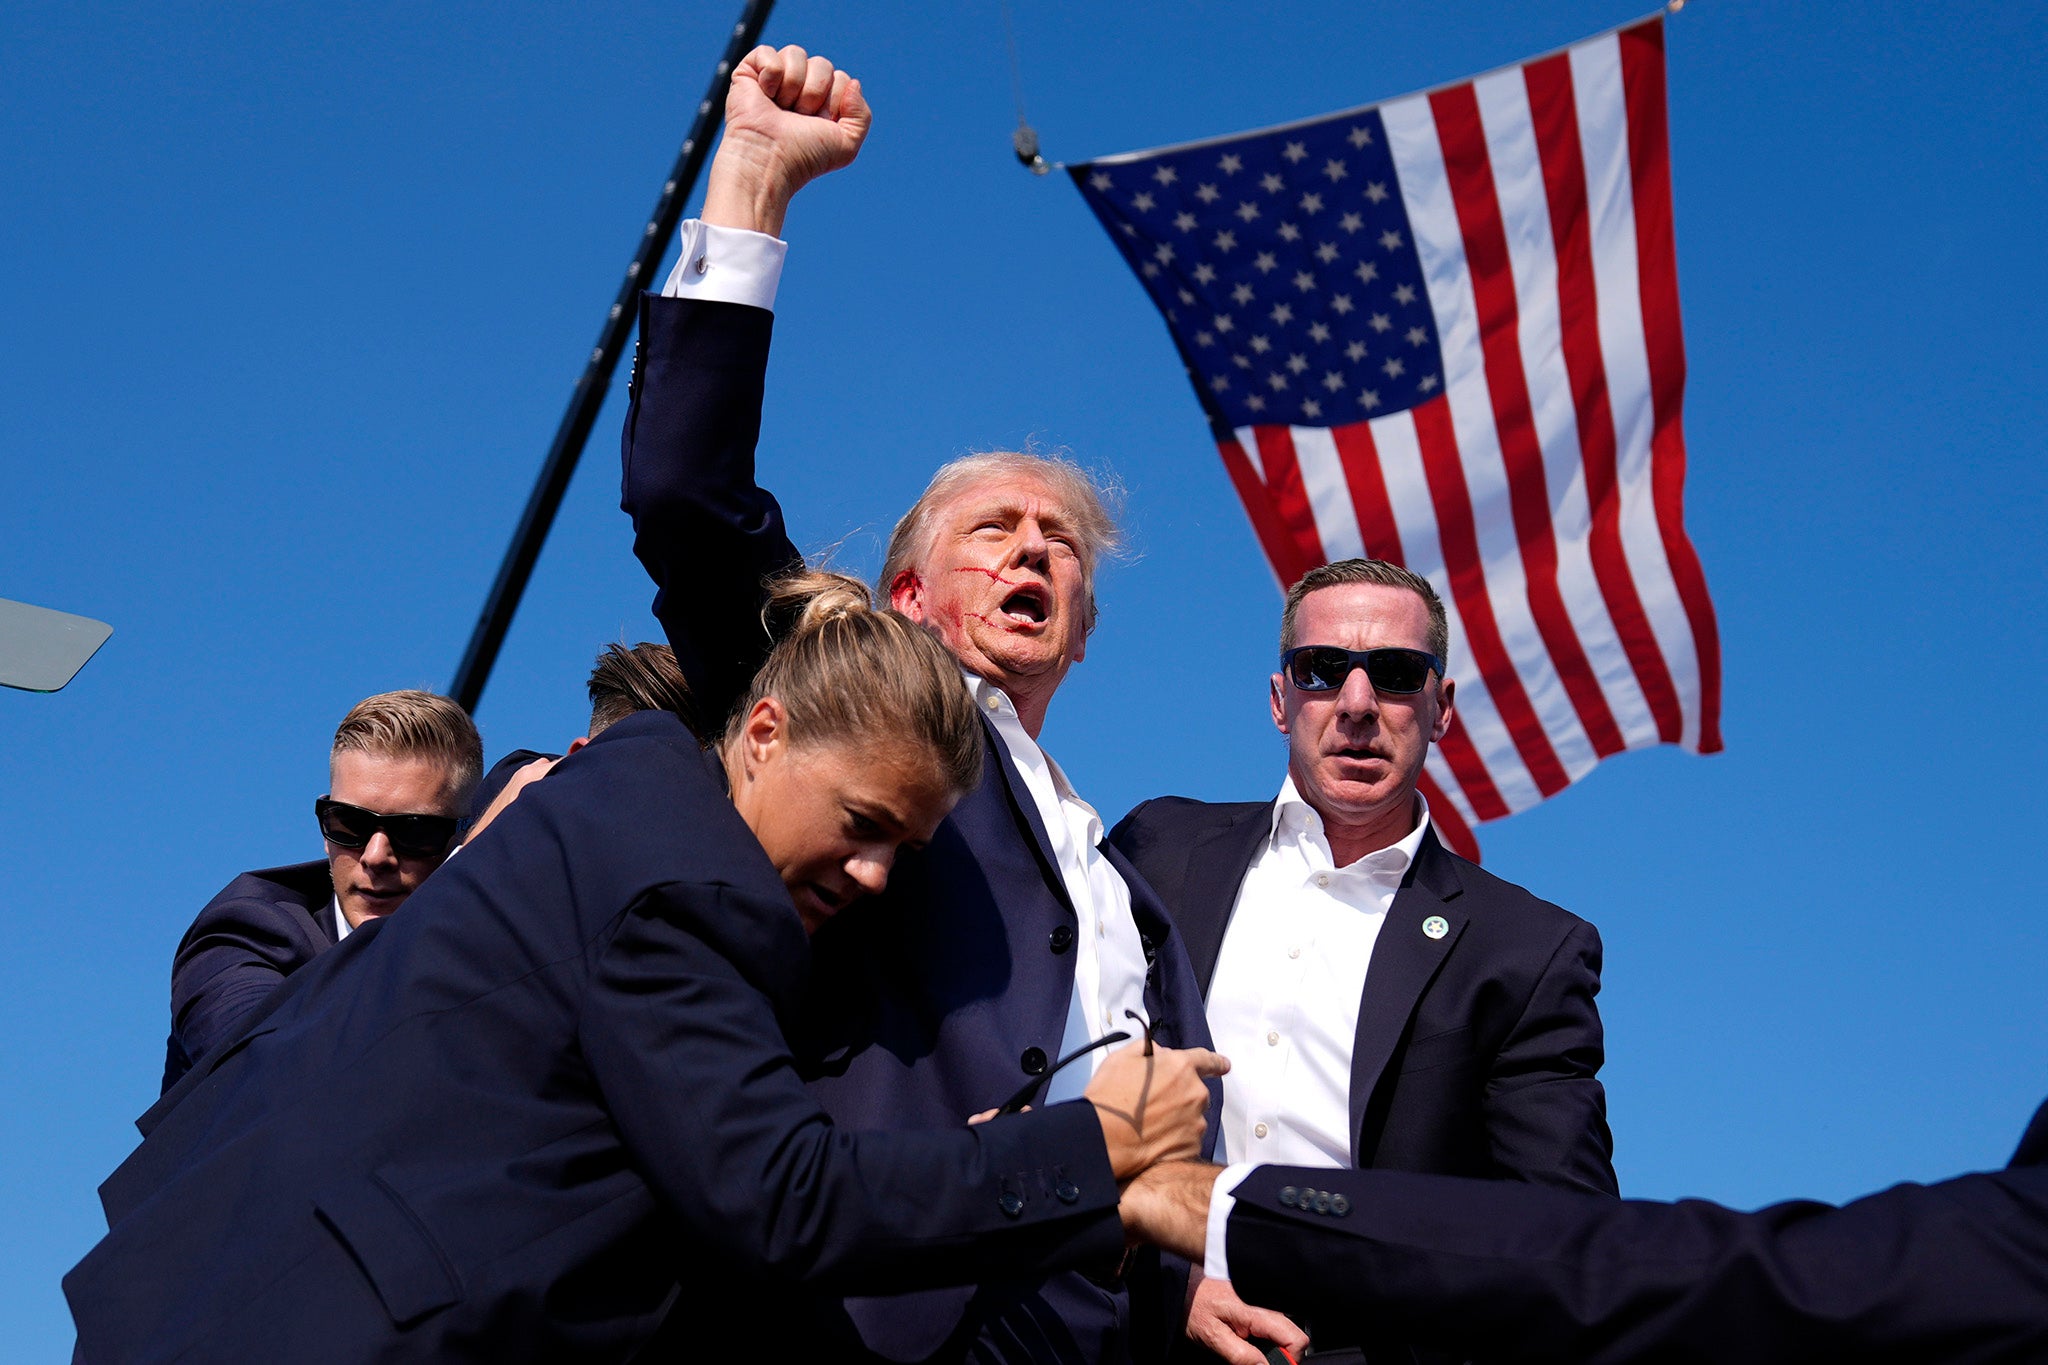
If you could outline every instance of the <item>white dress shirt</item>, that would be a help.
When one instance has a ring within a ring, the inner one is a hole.
[[[1127,1009],[1146,1019],[1144,998],[1147,964],[1132,909],[1128,886],[1100,850],[1104,829],[1097,811],[1077,795],[1062,770],[1026,731],[1009,697],[993,684],[971,673],[964,675],[977,704],[995,728],[1012,765],[1022,779],[1045,826],[1064,885],[1077,913],[1078,925],[1073,951],[1073,979],[1061,1056],[1119,1028],[1141,1037],[1141,1026],[1124,1017]],[[1105,1053],[1098,1051],[1051,1078],[1042,1102],[1048,1104],[1079,1098]]]
[[[1233,1062],[1224,1084],[1221,1147],[1230,1159],[1275,1164],[1343,1167],[1351,1164],[1350,1090],[1352,1054],[1366,977],[1380,928],[1429,825],[1426,804],[1417,795],[1418,823],[1402,841],[1336,867],[1321,816],[1302,799],[1289,776],[1274,807],[1269,835],[1250,863],[1221,944],[1205,1008],[1216,1048]]]
[[[348,937],[353,928],[340,908],[337,897],[331,901],[330,909],[336,929],[336,940],[337,944]]]
[[[772,311],[788,244],[770,235],[754,231],[707,224],[698,219],[688,219],[679,228],[680,255],[663,288],[663,296],[742,304]]]

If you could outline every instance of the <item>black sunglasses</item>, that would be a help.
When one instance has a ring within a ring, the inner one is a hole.
[[[383,830],[397,854],[417,858],[438,857],[446,853],[460,826],[457,817],[423,814],[383,814],[321,796],[315,800],[315,814],[325,839],[339,846],[355,850],[365,847],[377,831]]]
[[[1288,650],[1281,656],[1281,669],[1301,691],[1332,691],[1341,689],[1352,668],[1363,667],[1375,692],[1391,695],[1411,695],[1423,690],[1432,671],[1442,678],[1444,670],[1443,660],[1428,652],[1406,648],[1390,647],[1356,651],[1328,645],[1305,645]]]
[[[998,1114],[1018,1114],[1032,1102],[1054,1074],[1093,1051],[1129,1039],[1129,1031],[1117,1030],[1089,1042],[1060,1058],[1049,1068],[1025,1084],[999,1107]],[[1152,1056],[1154,1045],[1152,1024],[1127,1008],[1125,1015],[1139,1023],[1144,1033],[1145,1055]]]

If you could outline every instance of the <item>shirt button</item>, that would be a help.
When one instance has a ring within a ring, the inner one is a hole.
[[[1049,947],[1054,954],[1064,954],[1071,948],[1074,938],[1073,930],[1068,926],[1062,925],[1053,929],[1049,936]]]
[[[1266,1040],[1269,1046],[1277,1046],[1279,1039],[1279,1034],[1275,1031],[1269,1031],[1266,1036]]]
[[[1289,959],[1298,959],[1301,954],[1301,949],[1297,946],[1289,949],[1288,953]]]
[[[1000,699],[994,696],[989,696],[985,702],[986,708],[992,712],[1000,711]]]
[[[1329,884],[1329,878],[1327,874],[1318,874],[1315,879],[1315,882],[1318,887],[1327,887]]]
[[[1048,1063],[1046,1053],[1038,1047],[1029,1047],[1022,1053],[1020,1060],[1021,1069],[1025,1074],[1035,1076],[1046,1073]]]
[[[1107,932],[1106,921],[1098,919],[1098,937],[1106,937]]]
[[[1253,1130],[1255,1137],[1263,1139],[1268,1135],[1268,1128],[1266,1124],[1262,1123],[1257,1123]]]

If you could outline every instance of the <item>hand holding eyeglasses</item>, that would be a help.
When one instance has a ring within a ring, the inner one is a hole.
[[[1120,1183],[1159,1162],[1199,1156],[1209,1095],[1204,1078],[1221,1076],[1229,1070],[1229,1060],[1204,1048],[1179,1050],[1153,1046],[1149,1039],[1124,1046],[1106,1057],[1084,1091],[1084,1098],[1094,1104],[1102,1125],[1112,1168]]]

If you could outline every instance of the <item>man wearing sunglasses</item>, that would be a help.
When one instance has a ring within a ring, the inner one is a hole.
[[[172,973],[172,1026],[167,1045],[164,1091],[221,1042],[291,974],[368,920],[394,912],[447,856],[482,768],[481,741],[470,718],[452,700],[419,690],[372,695],[352,708],[337,730],[330,756],[330,791],[314,802],[314,815],[326,844],[325,860],[248,872],[236,878],[203,909],[178,946]]]
[[[1436,1173],[1529,1182],[1606,1195],[1616,1191],[1602,1085],[1603,1032],[1595,1004],[1602,949],[1593,926],[1448,852],[1436,837],[1417,785],[1430,745],[1443,739],[1453,716],[1446,610],[1425,579],[1383,560],[1349,560],[1314,568],[1286,596],[1278,670],[1269,681],[1271,719],[1288,743],[1288,769],[1277,800],[1225,805],[1168,797],[1139,805],[1110,836],[1171,907],[1203,987],[1214,1045],[1235,1063],[1224,1084],[1222,1143],[1229,1160]],[[1252,1365],[1263,1357],[1240,1339],[1247,1332],[1298,1347],[1301,1332],[1284,1318],[1242,1305],[1223,1282],[1197,1286],[1188,1334],[1227,1359]],[[1364,1342],[1367,1359],[1409,1358],[1397,1342]],[[1317,1349],[1358,1343],[1325,1334]]]

